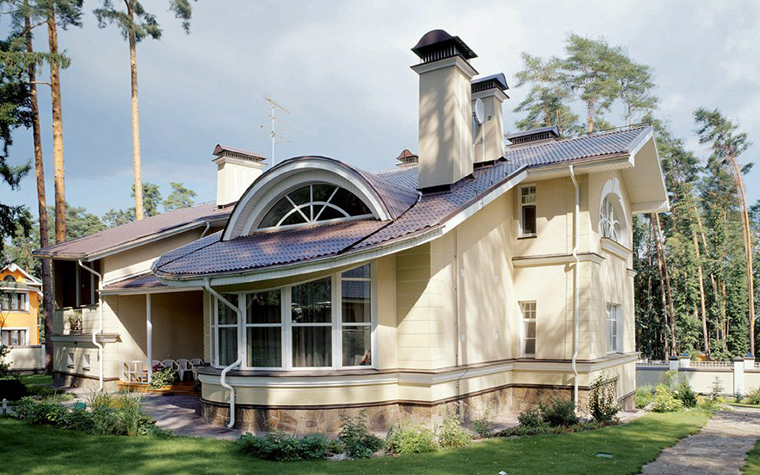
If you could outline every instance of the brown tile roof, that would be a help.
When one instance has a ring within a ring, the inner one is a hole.
[[[418,167],[399,168],[375,173],[359,172],[378,189],[388,187],[384,193],[389,200],[398,197],[398,190],[404,190],[401,206],[405,206],[409,197],[419,197],[415,204],[392,220],[384,222],[365,220],[257,233],[220,242],[221,234],[217,234],[165,254],[153,265],[153,272],[160,277],[170,279],[192,278],[199,276],[243,272],[343,254],[353,251],[369,249],[394,240],[403,239],[442,225],[454,215],[481,199],[488,193],[527,167],[536,167],[595,157],[630,153],[646,136],[650,128],[636,128],[541,144],[508,151],[495,165],[476,169],[471,177],[466,178],[453,185],[449,191],[420,195],[416,193],[418,173]]]
[[[104,286],[104,291],[108,292],[119,291],[131,291],[148,290],[168,287],[168,286],[160,282],[153,274],[147,273]]]
[[[64,259],[78,259],[105,253],[156,235],[160,233],[169,232],[190,225],[202,226],[205,222],[226,219],[234,208],[230,207],[219,209],[214,202],[191,207],[179,209],[98,232],[75,240],[67,241],[34,251],[33,255]]]

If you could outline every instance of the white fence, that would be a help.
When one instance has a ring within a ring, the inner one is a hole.
[[[12,372],[31,372],[43,370],[45,366],[45,349],[44,345],[30,345],[28,346],[16,346],[10,347],[10,351],[4,360],[11,364],[10,368]]]
[[[760,363],[755,362],[753,358],[737,358],[732,362],[704,361],[691,361],[687,355],[680,357],[671,357],[669,361],[638,360],[636,367],[636,378],[637,386],[648,385],[656,385],[662,382],[664,373],[669,370],[678,371],[678,381],[688,381],[694,391],[705,394],[710,393],[717,380],[724,394],[732,394],[739,392],[746,394],[760,386]]]

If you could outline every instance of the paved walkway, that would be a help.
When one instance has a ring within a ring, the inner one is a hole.
[[[233,440],[237,439],[246,431],[236,430],[230,430],[226,428],[206,423],[201,417],[201,405],[199,397],[193,396],[150,394],[144,394],[144,408],[156,422],[159,427],[172,430],[175,435]]]
[[[683,439],[674,446],[664,450],[657,460],[643,467],[642,475],[688,475],[719,474],[724,475],[739,474],[746,461],[747,454],[754,446],[760,435],[760,410],[748,408],[734,407],[732,411],[724,411],[716,412],[699,433]]]

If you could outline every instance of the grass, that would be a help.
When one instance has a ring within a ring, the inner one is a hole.
[[[758,440],[753,450],[749,452],[745,467],[743,468],[742,473],[749,475],[760,475],[760,440]]]
[[[281,473],[338,474],[342,473],[441,474],[493,474],[503,470],[511,475],[545,473],[586,474],[615,474],[638,473],[643,465],[657,457],[663,448],[673,445],[679,439],[698,431],[709,417],[707,413],[697,410],[666,414],[650,414],[628,424],[582,433],[528,437],[513,439],[489,439],[464,449],[443,450],[432,454],[410,455],[346,462],[321,461],[288,463],[268,462],[237,454],[233,442],[190,438],[172,438],[95,436],[43,426],[31,426],[13,419],[0,419],[0,457],[3,473],[52,474],[101,474],[126,472],[149,474],[178,473]],[[612,459],[598,458],[594,455],[601,452],[615,455]]]
[[[53,383],[52,375],[38,374],[32,375],[24,375],[19,377],[22,383],[28,386],[31,385],[49,385]]]

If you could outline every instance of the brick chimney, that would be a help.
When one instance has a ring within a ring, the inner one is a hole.
[[[424,191],[446,190],[453,184],[472,173],[473,167],[471,80],[478,72],[469,64],[469,60],[478,56],[458,37],[453,36],[442,30],[432,30],[422,37],[412,51],[421,59],[421,63],[411,67],[419,76],[419,187]]]
[[[212,154],[216,157],[212,161],[218,166],[217,179],[217,206],[222,207],[236,203],[250,185],[261,175],[266,165],[264,156],[256,153],[237,149],[217,144]]]

